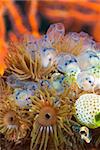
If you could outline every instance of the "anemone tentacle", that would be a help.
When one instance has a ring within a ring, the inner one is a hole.
[[[73,135],[72,130],[71,132],[70,124],[68,120],[72,118],[71,117],[74,112],[74,110],[72,113],[72,109],[70,105],[69,99],[65,99],[62,95],[58,97],[55,97],[55,93],[49,92],[47,91],[49,90],[43,90],[43,89],[36,92],[36,95],[31,98],[32,100],[31,108],[30,109],[31,113],[33,113],[33,120],[34,118],[33,124],[33,128],[31,134],[32,139],[31,142],[31,150],[35,150],[39,145],[39,150],[43,149],[46,150],[47,146],[48,148],[48,143],[50,140],[51,137],[53,141],[55,146],[55,149],[58,150],[58,146],[65,141],[64,132],[70,136]],[[58,102],[59,100],[59,104]]]

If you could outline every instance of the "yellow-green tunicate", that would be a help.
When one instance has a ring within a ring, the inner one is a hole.
[[[92,94],[92,93],[90,94],[85,94],[79,97],[80,98],[76,100],[75,107],[75,117],[77,121],[81,124],[86,126],[90,128],[95,128],[100,127],[100,95]]]

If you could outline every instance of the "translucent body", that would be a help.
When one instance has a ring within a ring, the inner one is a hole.
[[[15,88],[27,89],[30,90],[35,91],[38,87],[37,83],[32,81],[22,81],[17,78],[13,75],[11,75],[7,77],[7,83],[10,87]]]
[[[22,108],[24,107],[28,108],[29,104],[31,103],[31,99],[30,98],[33,94],[33,92],[29,90],[16,89],[14,92],[14,94],[13,94],[15,99],[16,99],[17,104]]]
[[[55,73],[54,75],[53,73],[51,84],[55,90],[59,93],[63,92],[64,90],[63,84],[64,76],[59,73]]]
[[[82,71],[82,72],[78,74],[77,79],[77,83],[79,87],[80,88],[85,91],[89,91],[93,92],[94,89],[100,89],[100,65],[96,65],[98,66],[94,66],[89,68],[85,71]]]
[[[96,53],[96,51],[93,51],[90,50],[86,51],[80,54],[77,58],[78,59],[78,63],[81,69],[84,70],[88,69],[90,67],[98,65],[100,63],[100,59]]]
[[[55,57],[56,56],[55,49],[51,48],[43,48],[43,50],[42,48],[40,52],[41,54],[42,63],[43,67],[48,67],[48,66],[53,64]]]
[[[90,74],[84,71],[80,73],[79,73],[77,77],[77,80],[76,80],[79,87],[81,89],[85,91],[89,91],[93,92],[94,88],[96,84],[96,82],[94,76],[93,76]]]
[[[75,57],[71,55],[65,53],[64,55],[64,53],[62,54],[58,57],[57,62],[58,65],[57,66],[58,70],[64,73],[67,73],[68,72],[67,69],[70,64],[77,64],[77,61]]]

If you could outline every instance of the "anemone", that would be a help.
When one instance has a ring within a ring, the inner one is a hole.
[[[64,143],[65,139],[64,132],[67,134],[71,135],[69,136],[73,135],[72,131],[71,130],[69,121],[71,118],[74,111],[72,107],[68,98],[67,97],[63,97],[63,95],[60,95],[58,99],[57,95],[55,98],[55,93],[51,91],[51,92],[47,90],[38,90],[40,91],[36,92],[35,96],[32,97],[32,101],[31,108],[30,110],[33,115],[33,128],[31,134],[32,139],[31,140],[31,150],[35,150],[38,147],[39,150],[43,149],[46,150],[48,146],[50,139],[52,139],[56,150],[58,150],[58,146],[62,143]]]
[[[22,113],[22,112],[10,97],[9,98],[7,97],[4,101],[0,102],[0,133],[4,134],[5,135],[5,139],[6,138],[9,140],[18,141],[20,139],[25,137],[29,126],[29,122],[25,119],[24,118],[24,113]]]
[[[5,100],[6,97],[10,94],[12,93],[10,92],[12,92],[10,87],[4,82],[3,78],[0,77],[0,101]]]
[[[83,91],[80,89],[79,88],[76,82],[72,83],[69,88],[69,85],[68,87],[66,80],[64,80],[63,83],[63,85],[65,88],[63,95],[65,94],[66,97],[66,92],[68,97],[74,104],[79,97],[81,95],[87,92]]]
[[[7,67],[8,65],[8,70],[11,70],[9,71],[17,76],[20,80],[24,80],[29,79],[34,80],[38,81],[37,80],[47,76],[49,76],[47,75],[55,69],[55,65],[53,63],[52,67],[50,66],[49,66],[45,68],[42,65],[41,60],[40,53],[37,48],[36,50],[35,48],[34,53],[34,59],[24,45],[24,43],[19,43],[21,42],[15,43],[11,42],[9,45],[9,51],[8,55],[6,59]]]

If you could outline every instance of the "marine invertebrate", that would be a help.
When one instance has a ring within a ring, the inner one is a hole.
[[[16,141],[24,137],[25,137],[26,134],[29,126],[30,126],[30,122],[26,119],[24,119],[25,115],[25,113],[19,108],[12,95],[12,92],[11,87],[10,89],[8,85],[6,85],[6,83],[2,80],[4,79],[0,79],[0,133],[3,133],[8,140],[12,140]]]
[[[95,128],[100,127],[100,95],[93,94],[89,93],[91,94],[84,94],[79,97],[80,98],[76,100],[75,107],[75,116],[77,120],[78,121],[82,124],[85,125],[90,128]]]
[[[8,56],[6,60],[8,66],[8,70],[9,68],[11,72],[21,80],[25,80],[30,79],[37,81],[35,80],[41,79],[46,76],[52,71],[55,69],[55,65],[50,66],[46,67],[43,67],[41,62],[40,51],[39,53],[38,48],[33,52],[34,54],[34,58],[32,58],[31,54],[27,51],[26,47],[22,46],[24,45],[20,43],[17,44],[13,43],[10,43],[9,49]],[[26,44],[27,46],[27,43]],[[33,48],[34,50],[34,47]]]
[[[62,97],[64,96],[59,97],[55,97],[55,96],[54,92],[46,91],[48,90],[42,91],[40,90],[36,95],[32,97],[32,104],[30,110],[33,115],[34,120],[33,121],[33,128],[31,134],[32,139],[31,142],[31,149],[36,149],[38,146],[39,144],[39,149],[43,149],[42,148],[45,150],[48,146],[48,143],[50,139],[52,139],[54,143],[55,149],[58,149],[60,143],[64,142],[64,132],[65,130],[66,134],[72,135],[72,130],[71,132],[69,121],[67,120],[70,120],[73,113],[73,109],[71,105],[70,106],[70,102],[67,97]]]
[[[8,140],[18,141],[20,139],[25,137],[28,129],[29,127],[29,123],[26,118],[25,120],[24,117],[19,108],[15,103],[15,102],[10,99],[12,98],[6,98],[6,100],[2,102],[0,102],[0,133],[3,133]]]
[[[49,81],[47,80],[40,80],[39,86],[43,89],[51,88],[51,85]]]
[[[13,100],[16,101],[16,102],[20,108],[28,108],[28,107],[31,102],[31,101],[30,97],[34,95],[34,93],[39,87],[37,83],[32,81],[24,81],[18,79],[18,77],[17,79],[15,75],[10,75],[6,77],[8,78],[7,79],[6,81],[8,85],[8,87],[11,87],[12,88],[12,92]]]
[[[15,89],[13,93],[14,99],[15,101],[16,99],[16,103],[20,106],[18,107],[24,108],[28,108],[28,107],[31,102],[31,101],[30,97],[35,94],[30,90],[16,89]]]
[[[9,135],[11,140],[16,141],[25,137],[29,126],[31,127],[31,142],[30,146],[31,150],[42,149],[49,149],[49,143],[53,143],[53,148],[57,150],[60,149],[60,145],[64,149],[70,147],[72,150],[72,145],[79,144],[79,147],[75,146],[76,149],[84,149],[80,143],[84,140],[90,143],[89,134],[85,135],[83,132],[83,128],[78,124],[80,130],[76,134],[73,130],[74,123],[76,126],[74,115],[76,118],[77,122],[86,126],[93,129],[100,127],[99,115],[100,117],[100,111],[98,107],[99,95],[92,93],[92,87],[97,86],[99,79],[99,67],[99,53],[95,51],[96,49],[96,44],[91,37],[86,34],[82,32],[78,33],[70,33],[65,36],[65,30],[63,24],[58,23],[50,26],[46,34],[39,39],[29,35],[25,36],[18,41],[9,43],[9,51],[5,61],[8,68],[5,73],[6,77],[4,76],[5,81],[1,83],[1,98],[2,104],[0,107],[0,132],[4,134],[7,139]],[[86,59],[86,65],[82,69],[81,57]],[[7,90],[10,85],[10,91],[6,96]],[[94,110],[92,112],[91,106]],[[88,115],[88,108],[90,113]],[[90,92],[92,94],[87,94]],[[3,83],[6,82],[7,84]]]
[[[24,51],[26,50],[21,48],[23,47],[17,47],[19,46],[12,43],[10,47],[10,51],[7,58],[7,62],[10,67],[9,67],[12,72],[14,72],[17,77],[23,80],[30,78],[34,78],[33,69],[34,69],[33,65],[34,67],[35,63],[36,62],[32,61],[30,54],[26,51]]]
[[[68,31],[76,31],[84,30],[85,27],[88,32],[89,32],[92,31],[92,33],[97,41],[100,41],[99,34],[100,33],[99,26],[99,20],[100,16],[99,14],[100,6],[97,1],[93,2],[88,1],[88,0],[81,2],[77,2],[77,0],[72,1],[68,1],[64,0],[65,1],[59,0],[56,4],[56,1],[51,2],[53,1],[48,2],[45,0],[41,1],[34,0],[34,3],[32,0],[28,1],[19,2],[10,0],[11,1],[7,2],[3,0],[1,0],[0,5],[0,22],[1,26],[0,33],[0,47],[1,51],[6,53],[5,47],[7,49],[8,42],[9,38],[14,40],[16,41],[22,33],[23,34],[33,34],[37,37],[41,36],[40,35],[39,31],[40,25],[41,23],[42,25],[42,18],[40,14],[42,14],[45,18],[47,17],[50,21],[51,22],[62,22],[65,24],[67,32]],[[4,62],[4,57],[1,62],[1,59],[0,62],[0,70],[2,76],[6,68],[6,66]],[[88,29],[88,25],[90,30],[91,27],[90,31]],[[59,43],[58,45],[58,50],[59,48]],[[62,50],[65,47],[63,46]],[[8,22],[10,23],[6,23],[6,21]],[[0,55],[1,57],[1,53],[0,51]],[[79,46],[80,44],[82,48],[82,46],[80,43]],[[44,24],[43,27],[44,29]]]
[[[95,79],[94,76],[93,76],[87,72],[85,71],[81,72],[80,72],[77,77],[77,84],[79,87],[81,89],[85,91],[92,92],[95,90],[96,84],[97,84]]]
[[[77,57],[78,61],[78,63],[80,67],[82,70],[86,70],[93,66],[95,66],[99,65],[100,61],[100,60],[99,56],[98,56],[96,51],[94,50],[90,50],[92,49],[88,50],[87,50],[82,53]],[[84,59],[85,61],[83,65],[83,63]]]
[[[7,76],[6,81],[9,87],[12,87],[13,89],[20,88],[24,90],[31,90],[33,92],[38,88],[38,84],[36,82],[32,81],[27,81],[19,80],[16,76],[12,74],[12,75]]]
[[[64,75],[59,73],[54,73],[51,77],[51,79],[50,79],[52,87],[60,94],[60,93],[64,92],[63,82],[64,78]]]
[[[57,61],[58,67],[57,65],[58,70],[62,72],[66,73],[69,71],[67,69],[69,65],[73,64],[76,65],[77,64],[77,60],[76,60],[75,56],[69,54],[69,55],[65,53],[64,53],[59,56],[58,57],[58,63]]]
[[[81,135],[81,138],[87,142],[88,143],[90,143],[91,139],[91,137],[90,132],[88,128],[84,126],[83,125],[80,129],[80,131],[79,131]]]
[[[59,23],[50,26],[46,34],[40,39],[36,39],[32,36],[25,36],[21,41],[15,42],[10,42],[8,55],[6,60],[8,69],[12,72],[21,80],[30,79],[37,80],[47,76],[47,79],[50,73],[56,71],[56,69],[61,72],[66,74],[70,69],[70,73],[71,71],[73,77],[73,71],[75,79],[77,75],[80,71],[80,66],[78,66],[77,58],[73,55],[72,54],[79,55],[84,49],[88,50],[87,49],[92,47],[94,48],[95,43],[88,35],[84,33],[74,34],[76,33],[71,33],[64,36],[64,32],[65,33],[63,24]],[[66,54],[66,52],[68,52],[71,51],[71,56],[70,54]],[[87,44],[86,40],[88,40]],[[81,48],[80,46],[81,43]]]
[[[79,87],[80,88],[85,91],[94,92],[92,91],[99,90],[100,86],[100,66],[98,63],[98,65],[90,67],[91,68],[86,69],[86,70],[79,73],[76,80]]]
[[[20,9],[16,3],[12,1],[12,0],[7,3],[6,1],[2,0],[0,3],[0,13],[1,11],[0,16],[0,22],[2,26],[2,30],[0,30],[0,50],[1,48],[0,55],[0,74],[3,75],[5,70],[8,67],[5,64],[4,60],[7,54],[6,54],[8,47],[8,45],[7,40],[10,39],[14,39],[12,40],[17,41],[19,35],[27,33],[28,34],[32,33],[36,34],[37,37],[39,37],[38,27],[36,16],[36,12],[38,11],[33,11],[33,9],[30,9],[29,13],[28,17],[29,15],[29,22],[31,26],[32,30],[33,31],[28,31],[30,30],[26,28],[28,27],[25,27],[22,20],[23,20],[22,14]],[[5,20],[5,16],[7,11],[8,13],[9,18],[8,16],[9,20],[10,18],[10,26],[12,23],[12,27],[11,30],[12,30],[10,33],[9,30],[6,31],[6,27],[7,27]],[[36,1],[34,2],[30,1],[30,6],[31,6],[35,8],[37,3]],[[8,34],[9,34],[9,39],[6,35],[6,32],[9,32]],[[34,20],[33,22],[35,21],[35,23],[32,23],[31,19],[32,20]],[[3,57],[3,52],[5,55],[5,57]],[[32,16],[34,16],[34,19],[33,18]],[[14,11],[15,13],[12,12]],[[2,54],[1,52],[2,50]]]
[[[42,62],[43,67],[48,67],[50,65],[51,67],[53,63],[56,55],[55,49],[51,48],[45,48],[40,50]]]
[[[70,53],[70,56],[67,56],[69,54],[66,54],[65,58],[67,57],[68,59],[68,60],[74,57],[75,58],[76,57],[72,55],[78,55],[85,50],[90,50],[88,49],[94,50],[96,45],[94,40],[90,37],[89,36],[89,35],[83,32],[78,33],[74,32],[69,32],[69,33],[65,35],[65,29],[63,24],[61,23],[58,23],[50,25],[49,29],[48,29],[46,34],[41,40],[41,45],[43,48],[48,47],[46,48],[50,48],[52,47],[55,51],[56,49],[56,52],[59,56],[59,52],[61,56],[65,54],[66,52]],[[74,60],[76,59],[72,59]]]
[[[77,78],[79,77],[77,77],[80,72],[80,69],[78,65],[76,64],[71,64],[67,66],[64,80],[64,84],[65,82],[69,85],[67,86],[71,86],[72,84],[77,82]]]
[[[6,98],[6,97],[12,93],[11,88],[7,85],[3,79],[3,78],[0,77],[0,102],[4,101]]]
[[[95,79],[99,79],[100,77],[100,64],[99,64],[100,62],[98,64],[98,65],[94,66],[93,66],[86,71],[95,77]]]

